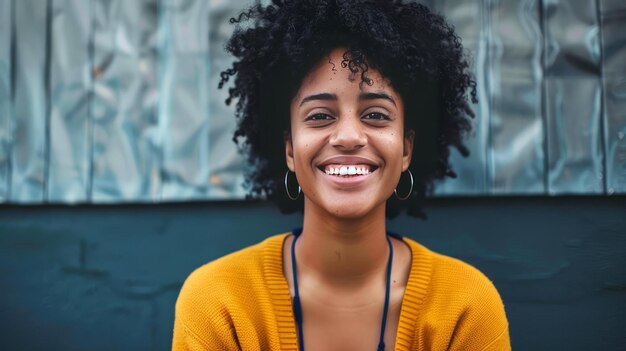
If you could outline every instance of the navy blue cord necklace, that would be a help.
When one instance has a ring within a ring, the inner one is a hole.
[[[294,239],[291,246],[291,255],[293,276],[293,280],[295,295],[293,298],[293,308],[298,330],[299,351],[304,351],[303,329],[302,327],[303,315],[300,301],[297,277],[297,270],[295,248],[295,244],[301,232],[294,231],[295,238]],[[387,267],[387,275],[386,284],[385,301],[381,326],[381,330],[379,342],[377,349],[377,351],[384,351],[385,346],[384,343],[384,335],[388,310],[390,289],[390,282],[393,257],[393,248],[388,234],[386,237],[389,247],[389,255]]]

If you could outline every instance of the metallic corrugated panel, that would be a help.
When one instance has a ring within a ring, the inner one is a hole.
[[[226,91],[216,89],[220,71],[227,68],[231,61],[225,54],[223,47],[232,30],[226,19],[236,14],[242,5],[229,2],[169,1],[167,6],[163,8],[164,20],[161,25],[163,36],[162,85],[159,110],[164,142],[162,200],[179,200],[242,197],[242,161],[230,139],[235,127],[233,108],[225,106]]]
[[[491,120],[489,130],[488,171],[490,183],[490,192],[496,194],[540,194],[545,192],[544,179],[544,158],[543,145],[544,127],[542,117],[541,92],[542,72],[541,57],[542,47],[540,19],[540,4],[536,1],[522,0],[524,1],[492,1],[489,5],[489,69],[488,84]]]
[[[243,197],[243,162],[230,138],[235,128],[234,108],[223,105],[227,91],[216,89],[220,71],[231,65],[222,48],[233,29],[227,20],[247,5],[223,0],[88,0],[0,0],[0,201],[24,203],[75,202],[174,201]],[[472,153],[469,160],[452,151],[453,165],[460,178],[441,183],[436,195],[537,194],[601,194],[626,193],[626,7],[620,0],[514,1],[484,0],[477,2],[422,1],[445,15],[455,27],[472,58],[480,102],[474,106],[476,130],[467,142]]]
[[[210,157],[211,173],[210,177],[211,189],[210,198],[243,198],[245,193],[242,188],[244,163],[233,143],[232,136],[235,130],[236,121],[234,114],[234,105],[226,106],[224,102],[227,97],[227,87],[218,91],[219,73],[223,70],[229,68],[232,62],[231,57],[225,54],[224,47],[234,28],[228,23],[228,19],[237,15],[246,4],[253,2],[248,0],[240,2],[220,0],[222,1],[211,1],[210,34],[210,49],[212,67],[211,71],[209,88],[210,106],[210,116],[209,126],[211,142],[210,151]]]
[[[158,200],[160,189],[159,161],[162,153],[159,139],[159,127],[157,109],[158,97],[158,53],[159,3],[155,0],[93,0],[94,69],[93,124],[93,168],[91,198],[92,202],[138,201]]]
[[[161,199],[166,200],[201,199],[207,197],[210,190],[208,153],[211,146],[209,136],[209,121],[211,117],[208,106],[209,63],[208,40],[209,9],[207,2],[193,1],[162,1],[160,29],[161,33],[159,49],[161,59],[160,63],[159,102],[159,138],[162,142],[162,180]]]
[[[473,69],[477,77],[477,88],[479,103],[473,106],[476,116],[473,122],[475,129],[466,143],[471,155],[466,159],[454,148],[451,153],[451,161],[455,171],[459,176],[455,179],[448,179],[440,184],[436,189],[435,195],[479,195],[487,193],[491,188],[486,167],[477,165],[486,165],[489,146],[489,132],[490,110],[487,79],[488,73],[488,54],[489,22],[485,20],[490,14],[484,3],[472,1],[465,2],[451,1],[433,1],[430,6],[437,11],[443,14],[454,27],[460,37],[465,48],[470,55]]]
[[[54,0],[53,5],[53,12],[50,53],[50,97],[52,101],[50,112],[49,158],[47,200],[53,202],[83,202],[88,200],[88,187],[90,179],[90,157],[91,145],[89,103],[92,84],[89,51],[91,27],[90,14],[92,12],[91,3],[81,0]]]
[[[11,159],[10,154],[13,141],[11,110],[12,88],[11,82],[12,78],[11,41],[13,31],[12,30],[13,9],[11,0],[0,0],[0,201],[5,201],[10,198],[10,171]]]
[[[33,0],[13,1],[15,16],[13,29],[15,37],[13,67],[15,78],[12,112],[13,134],[14,138],[11,148],[11,185],[10,200],[15,202],[38,203],[46,200],[44,195],[47,184],[47,166],[49,153],[48,142],[49,115],[47,109],[47,79],[49,71],[48,51],[49,47],[48,34],[49,24],[51,14],[49,1]]]
[[[602,35],[603,75],[605,126],[604,130],[605,136],[605,148],[607,176],[606,184],[608,194],[621,193],[626,193],[626,68],[626,3],[621,0],[601,0]]]
[[[584,0],[543,2],[544,54],[544,112],[547,141],[546,155],[548,180],[547,189],[550,194],[598,194],[603,193],[603,175],[604,171],[601,122],[602,113],[601,104],[601,79],[600,36],[596,3]]]

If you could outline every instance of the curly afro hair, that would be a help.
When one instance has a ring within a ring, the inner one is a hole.
[[[405,131],[414,130],[415,142],[410,169],[416,179],[410,199],[402,202],[392,196],[387,202],[387,217],[393,218],[405,207],[410,215],[426,218],[422,208],[424,196],[432,193],[434,181],[456,176],[449,163],[450,146],[455,146],[464,157],[470,154],[463,142],[466,133],[471,132],[473,115],[468,102],[468,93],[476,104],[476,84],[469,73],[469,66],[459,38],[445,19],[420,4],[386,0],[275,0],[267,6],[255,5],[229,21],[237,26],[225,49],[236,58],[231,68],[221,72],[220,89],[234,76],[226,104],[236,99],[237,128],[233,138],[249,162],[245,185],[251,198],[266,196],[277,203],[284,213],[302,210],[304,200],[290,201],[283,188],[286,165],[284,147],[284,132],[290,130],[290,104],[306,75],[335,48],[345,48],[342,65],[360,76],[363,84],[371,84],[366,72],[371,68],[378,70],[402,97],[405,107]]]

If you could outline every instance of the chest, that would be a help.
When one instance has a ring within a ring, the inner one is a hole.
[[[303,326],[305,351],[352,351],[373,351],[377,350],[381,331],[381,326],[384,304],[384,299],[378,299],[380,303],[375,301],[361,308],[348,308],[344,309],[316,303],[311,300],[308,304],[305,298],[302,303],[304,319]],[[401,309],[402,299],[404,290],[401,286],[390,291],[390,300],[384,335],[385,351],[394,350],[396,336]]]

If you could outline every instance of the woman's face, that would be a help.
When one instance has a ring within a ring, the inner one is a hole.
[[[305,198],[305,212],[309,206],[316,206],[333,216],[345,218],[357,218],[365,216],[375,210],[384,210],[385,202],[392,194],[402,172],[407,170],[410,162],[414,132],[404,133],[404,106],[401,97],[389,83],[375,70],[370,67],[366,75],[373,80],[373,86],[361,82],[361,73],[352,74],[349,69],[341,66],[345,49],[339,48],[332,51],[327,59],[322,60],[304,79],[290,106],[291,118],[291,133],[285,140],[287,165],[291,171],[295,172]]]

